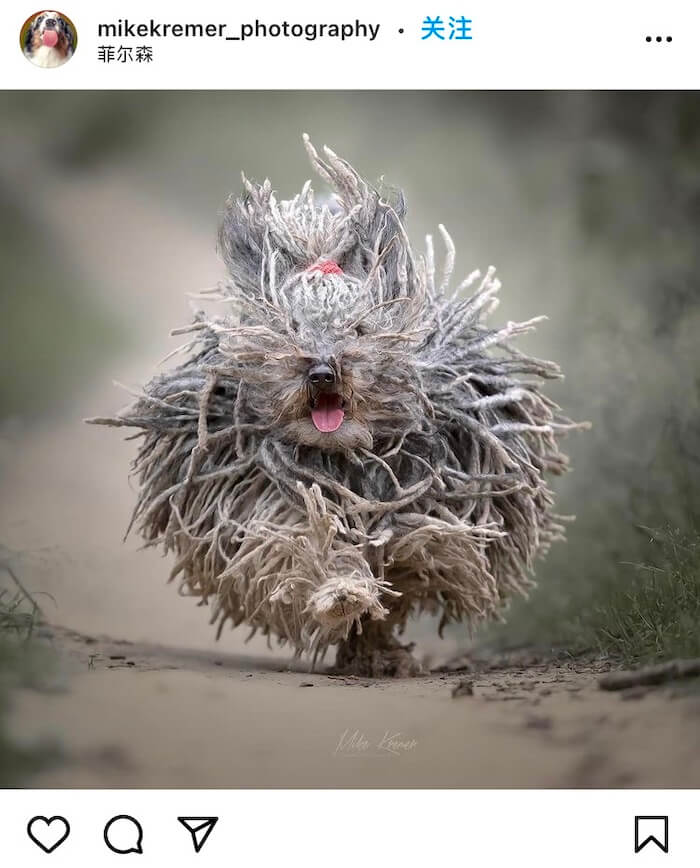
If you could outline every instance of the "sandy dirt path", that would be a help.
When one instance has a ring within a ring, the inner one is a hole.
[[[134,333],[138,343],[88,390],[67,401],[63,414],[30,431],[7,432],[0,441],[3,474],[0,519],[3,543],[20,554],[17,569],[33,592],[49,591],[57,605],[46,604],[46,615],[57,627],[47,637],[58,652],[60,689],[50,693],[22,692],[15,697],[11,724],[18,737],[30,743],[43,737],[60,741],[67,761],[34,780],[37,786],[153,787],[324,786],[700,786],[700,713],[697,697],[671,699],[667,689],[631,702],[597,690],[595,664],[553,663],[473,673],[474,695],[452,698],[451,689],[463,675],[443,674],[403,682],[363,681],[288,670],[289,660],[268,651],[261,640],[244,647],[245,631],[233,631],[217,646],[205,612],[164,586],[169,566],[153,551],[140,552],[138,540],[120,541],[134,500],[125,472],[134,449],[115,432],[84,426],[83,417],[111,412],[123,399],[110,385],[111,378],[136,384],[150,375],[154,363],[173,346],[167,330],[189,319],[183,293],[212,284],[221,275],[213,250],[214,226],[194,228],[184,216],[162,210],[125,177],[105,177],[88,183],[47,177],[36,210],[80,267],[81,275]],[[120,642],[93,637],[120,636]]]
[[[375,681],[290,670],[285,660],[258,659],[95,638],[60,629],[49,631],[52,644],[61,652],[65,687],[50,694],[25,691],[17,698],[13,719],[17,736],[27,743],[59,735],[67,753],[64,763],[41,774],[33,783],[43,787],[695,787],[700,784],[700,696],[675,696],[671,690],[607,694],[596,686],[602,665],[594,662],[548,662],[436,674],[406,681]],[[473,684],[473,695],[453,695],[454,688],[466,679]]]

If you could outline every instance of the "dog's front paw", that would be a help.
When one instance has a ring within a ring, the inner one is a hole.
[[[309,600],[308,608],[315,620],[327,627],[335,627],[352,622],[370,609],[374,602],[373,596],[363,585],[358,586],[346,580],[341,579],[327,582],[313,594]]]
[[[315,620],[325,627],[333,629],[352,624],[365,614],[374,619],[385,617],[388,612],[379,601],[378,590],[374,583],[365,579],[357,580],[341,578],[335,578],[329,580],[313,593],[309,600],[307,609]]]

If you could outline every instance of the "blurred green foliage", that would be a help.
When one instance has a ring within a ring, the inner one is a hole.
[[[677,658],[700,657],[700,534],[669,527],[660,530],[638,527],[637,534],[639,541],[635,549],[642,561],[637,562],[615,561],[592,582],[574,586],[564,593],[561,585],[539,589],[527,607],[520,608],[508,627],[495,631],[496,643],[500,645],[532,644],[564,648],[573,654],[593,651],[631,665]]]
[[[594,648],[629,662],[700,653],[700,630],[698,536],[700,523],[700,247],[696,242],[700,212],[700,105],[691,93],[597,94],[590,128],[596,132],[597,147],[583,149],[577,180],[579,234],[589,265],[572,278],[580,296],[572,308],[572,325],[595,350],[570,354],[566,367],[568,380],[587,387],[572,390],[580,413],[594,418],[595,426],[577,457],[572,483],[564,486],[566,507],[578,515],[565,546],[557,546],[539,571],[540,585],[527,600],[514,603],[507,626],[493,632],[498,642],[560,645],[571,649]],[[638,525],[666,528],[651,547]],[[636,573],[629,564],[642,564]]]
[[[683,533],[676,528],[670,527],[662,530],[639,528],[648,542],[648,559],[646,563],[620,565],[618,580],[594,598],[594,603],[586,608],[573,627],[581,631],[583,641],[590,640],[602,653],[617,655],[627,661],[642,662],[676,658],[700,657],[700,534]]]
[[[19,415],[23,418],[36,419],[57,410],[65,400],[71,389],[82,388],[93,379],[96,370],[114,353],[118,344],[118,326],[91,298],[84,287],[75,278],[70,265],[48,235],[32,223],[31,215],[3,201],[0,187],[0,212],[8,216],[0,222],[0,259],[3,263],[2,293],[0,299],[0,419]]]

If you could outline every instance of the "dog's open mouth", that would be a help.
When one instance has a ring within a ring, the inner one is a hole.
[[[53,47],[57,44],[58,40],[58,32],[54,29],[46,29],[42,35],[42,41],[43,45],[49,47]]]
[[[318,431],[325,433],[331,433],[337,430],[343,422],[345,414],[343,407],[344,402],[341,395],[336,393],[321,393],[311,401],[311,417],[314,425]]]

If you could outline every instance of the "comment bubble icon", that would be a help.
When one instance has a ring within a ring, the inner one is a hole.
[[[127,815],[116,815],[107,822],[104,829],[104,839],[108,848],[114,852],[121,855],[134,854],[142,854],[143,829],[140,824],[134,817]]]

